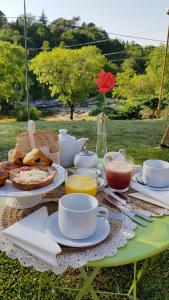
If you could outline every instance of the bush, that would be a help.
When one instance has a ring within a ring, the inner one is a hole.
[[[140,119],[141,117],[140,113],[141,107],[142,106],[137,103],[135,104],[133,103],[128,103],[124,105],[125,106],[109,108],[109,110],[106,109],[107,114],[110,120],[111,119]]]
[[[118,120],[123,119],[123,120],[132,119],[150,119],[155,118],[155,111],[157,107],[158,103],[158,99],[153,97],[150,99],[139,97],[136,98],[138,99],[133,102],[127,102],[123,100],[121,102],[120,100],[115,102],[116,104],[112,107],[106,107],[105,112],[109,119],[114,119]],[[164,99],[161,104],[162,111],[160,117],[165,119],[169,117],[169,101],[168,99]],[[102,112],[102,108],[101,103],[102,98],[100,96],[97,100],[99,105],[92,107],[92,108],[89,114],[92,116],[96,116],[100,113]]]
[[[141,110],[140,114],[142,115],[142,119],[151,119],[155,118],[155,109],[152,109],[148,107],[146,107],[142,110]]]
[[[16,115],[17,121],[27,121],[28,119],[28,115],[26,107],[23,108],[23,109],[16,112]],[[31,107],[30,110],[30,119],[35,120],[39,120],[42,116],[42,112],[35,107]]]
[[[169,106],[167,107],[165,107],[162,111],[161,109],[160,118],[165,119],[169,119]]]
[[[92,107],[89,113],[90,116],[95,116],[99,115],[102,111],[102,108],[100,107],[95,106],[93,107]]]

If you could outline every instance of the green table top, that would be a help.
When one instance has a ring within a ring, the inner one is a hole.
[[[153,223],[147,222],[148,226],[144,227],[138,225],[135,231],[135,236],[133,239],[129,240],[127,244],[123,247],[118,249],[117,253],[115,256],[107,258],[93,262],[88,262],[87,266],[98,267],[105,267],[118,266],[127,264],[142,260],[152,256],[156,255],[165,250],[169,247],[169,216],[153,218]]]

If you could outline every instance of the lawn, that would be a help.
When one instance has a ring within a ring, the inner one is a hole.
[[[158,147],[165,128],[168,124],[168,121],[157,120],[135,121],[110,121],[108,124],[108,150],[116,151],[121,148],[125,148],[127,153],[133,157],[136,163],[142,163],[145,159],[154,158],[163,159],[169,161],[169,149],[165,148],[161,149]],[[20,300],[18,299],[28,300],[37,299],[37,292],[39,276],[38,272],[31,268],[30,269],[24,268],[16,261],[7,258],[4,253],[0,253],[0,299],[5,300]],[[169,251],[166,251],[158,257],[155,263],[146,273],[138,285],[138,295],[141,300],[169,300]],[[90,121],[83,120],[81,121],[40,121],[36,123],[37,129],[51,129],[56,131],[60,128],[67,128],[69,132],[77,137],[89,137],[88,145],[91,150],[95,150],[96,140],[96,124],[94,120]],[[129,287],[131,280],[131,275],[132,265],[110,269],[102,269],[94,284],[100,289],[107,291],[124,291]],[[0,160],[7,159],[8,150],[14,147],[16,138],[18,134],[26,130],[26,123],[21,123],[14,122],[10,123],[0,123]],[[65,288],[73,287],[81,283],[78,270],[68,270],[64,275],[58,276],[50,274],[51,280],[56,286],[60,285]],[[61,292],[56,289],[52,289],[43,281],[42,291],[43,299],[73,300],[75,296],[74,292],[67,291]],[[102,296],[102,299],[116,299],[108,296]],[[121,297],[117,299],[126,299]]]

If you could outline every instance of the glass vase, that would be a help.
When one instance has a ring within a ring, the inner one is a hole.
[[[104,157],[107,152],[107,117],[102,113],[97,116],[97,137],[96,152],[99,158],[104,158]]]

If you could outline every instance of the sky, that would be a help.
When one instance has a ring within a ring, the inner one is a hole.
[[[104,28],[109,33],[114,33],[124,35],[129,35],[165,41],[167,33],[167,28],[169,21],[169,16],[165,14],[165,9],[169,7],[169,0],[94,0],[26,0],[26,6],[27,12],[39,17],[44,9],[49,22],[61,17],[70,19],[74,16],[80,16],[82,22],[93,22],[98,26]],[[23,14],[23,0],[0,0],[0,10],[8,17],[16,17],[19,15]],[[117,35],[110,34],[111,39],[117,37],[122,40],[132,40],[143,45],[153,44],[158,46],[159,42],[148,41],[139,39],[121,37]]]

